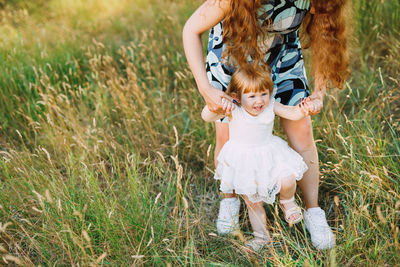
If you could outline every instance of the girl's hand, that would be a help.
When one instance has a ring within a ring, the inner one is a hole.
[[[311,101],[308,96],[307,98],[302,98],[300,99],[300,103],[298,105],[299,108],[302,113],[306,116],[311,115],[309,114],[310,110],[310,101]]]
[[[224,113],[227,115],[230,115],[232,111],[235,107],[234,102],[233,104],[233,99],[232,102],[230,102],[225,98],[223,98],[222,101]]]
[[[230,113],[233,109],[234,107],[233,102],[233,98],[228,95],[222,91],[218,89],[213,87],[210,85],[209,87],[204,89],[200,91],[205,100],[208,107],[211,112],[219,114],[223,114]]]

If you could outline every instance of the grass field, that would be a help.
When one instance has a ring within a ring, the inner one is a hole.
[[[276,206],[266,206],[271,232],[278,246],[254,255],[243,248],[243,238],[249,238],[250,228],[245,209],[241,212],[242,234],[236,237],[220,237],[216,235],[215,222],[219,200],[218,185],[213,179],[214,128],[200,119],[200,112],[204,104],[197,89],[183,53],[181,34],[183,24],[201,1],[121,0],[52,0],[46,1],[0,0],[0,207],[0,265],[85,266],[109,265],[114,266],[143,265],[274,266],[394,266],[400,264],[400,95],[400,3],[396,1],[353,0],[352,75],[343,91],[331,90],[325,99],[323,113],[313,117],[314,134],[319,152],[321,168],[320,204],[336,234],[338,246],[328,251],[318,251],[313,248],[303,224],[290,229],[282,219]],[[274,134],[285,137],[277,126]]]

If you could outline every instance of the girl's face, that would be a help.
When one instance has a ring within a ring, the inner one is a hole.
[[[269,100],[269,91],[263,91],[259,92],[255,92],[243,93],[241,97],[241,106],[251,115],[256,116],[262,113],[263,110],[268,106]]]

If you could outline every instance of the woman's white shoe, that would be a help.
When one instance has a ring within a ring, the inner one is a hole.
[[[306,228],[309,232],[311,236],[311,240],[314,247],[321,250],[325,249],[329,249],[335,246],[335,236],[333,233],[326,220],[325,212],[319,207],[315,208],[311,208],[304,212],[304,220]]]
[[[217,221],[217,230],[218,234],[223,235],[230,234],[234,232],[235,230],[239,228],[239,219],[240,201],[239,199],[234,197],[235,198],[225,198],[221,200],[220,205],[219,213]]]

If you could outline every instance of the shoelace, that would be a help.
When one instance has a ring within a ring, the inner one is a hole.
[[[327,225],[329,228],[325,219],[325,215],[323,211],[321,210],[318,211],[313,214],[314,215],[309,216],[313,225],[322,226],[326,227]]]

